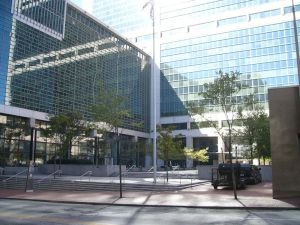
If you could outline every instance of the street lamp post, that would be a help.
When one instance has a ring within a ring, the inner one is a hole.
[[[122,198],[122,175],[121,160],[120,144],[120,137],[119,132],[118,132],[116,140],[117,142],[116,141],[117,145],[117,159],[119,167],[119,183],[120,191],[119,189],[120,194],[120,198]]]
[[[94,157],[93,162],[94,160],[94,164],[97,168],[99,165],[99,151],[100,139],[102,138],[102,134],[98,134],[96,129],[94,129],[93,131],[92,129],[91,137],[94,138]]]
[[[157,134],[156,124],[157,126],[156,115],[156,93],[155,88],[156,84],[155,79],[155,1],[153,0],[149,0],[143,7],[143,9],[147,7],[149,5],[151,6],[150,11],[150,16],[152,20],[152,52],[153,50],[152,57],[152,85],[153,105],[153,182],[156,183],[157,165],[157,142],[156,138]]]
[[[139,146],[138,142],[138,138],[139,137],[135,136],[134,135],[133,140],[135,151],[135,165],[138,169],[139,167],[139,149],[138,145]]]
[[[154,0],[153,1],[152,5],[153,9],[152,23],[153,39],[153,59],[152,63],[153,79],[153,121],[154,126],[153,135],[153,179],[155,184],[156,182],[157,164],[157,140],[156,135],[157,137],[157,132],[156,123],[157,125],[156,116],[156,98],[155,83],[156,85],[155,78],[155,23]]]
[[[25,189],[26,192],[33,192],[33,175],[34,169],[35,155],[36,141],[37,137],[36,132],[37,132],[35,126],[35,119],[31,118],[30,119],[29,123],[30,125],[30,141],[29,160],[27,173]]]
[[[98,166],[98,154],[99,156],[98,148],[99,140],[96,134],[94,137],[94,164],[97,168]]]

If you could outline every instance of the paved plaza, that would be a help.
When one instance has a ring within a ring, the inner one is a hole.
[[[300,209],[300,198],[277,199],[273,199],[272,194],[272,182],[265,182],[255,185],[248,185],[245,189],[237,191],[238,200],[234,199],[233,193],[233,189],[219,187],[218,190],[214,190],[209,181],[198,181],[197,186],[191,186],[180,190],[172,191],[138,191],[122,190],[122,198],[120,198],[120,191],[55,191],[33,190],[33,192],[26,192],[23,190],[0,189],[0,198],[30,200],[34,200],[54,202],[75,203],[102,204],[127,205],[162,206],[176,206],[195,207],[218,208],[253,208],[294,209]],[[124,181],[137,184],[146,182],[142,179],[135,179],[131,178]],[[168,185],[177,185],[179,181],[170,179]]]

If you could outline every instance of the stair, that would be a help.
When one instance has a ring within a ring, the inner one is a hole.
[[[73,180],[67,180],[62,177],[59,178],[46,180],[41,181],[41,179],[33,179],[33,190],[49,190],[58,191],[62,190],[83,191],[95,191],[99,190],[104,191],[119,191],[120,187],[118,182],[81,181]],[[156,184],[148,183],[150,184],[137,183],[131,184],[133,183],[122,183],[122,189],[130,191],[174,191],[179,190],[193,186],[199,185],[199,183],[188,184],[178,185],[160,184]],[[26,177],[21,177],[16,179],[12,179],[5,182],[4,183],[2,178],[0,188],[7,189],[25,189],[26,185]]]
[[[1,184],[0,182],[0,188],[7,189],[24,189],[25,191],[26,183],[26,177],[18,177],[17,179],[13,178],[15,179],[11,179],[6,181],[3,180],[9,177],[1,176],[0,180]]]

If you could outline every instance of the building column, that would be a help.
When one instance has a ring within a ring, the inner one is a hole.
[[[218,138],[218,163],[226,163],[226,152],[225,145],[221,137],[220,136],[216,137]]]
[[[192,148],[193,150],[193,137],[189,136],[186,136],[186,147],[188,148]],[[193,160],[191,159],[186,158],[186,168],[192,168],[193,166]]]

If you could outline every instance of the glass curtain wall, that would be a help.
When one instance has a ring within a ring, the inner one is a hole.
[[[46,113],[50,116],[73,112],[77,112],[83,115],[85,120],[91,119],[90,105],[95,104],[96,98],[102,85],[124,97],[125,101],[123,108],[129,111],[131,116],[125,119],[124,128],[130,130],[148,133],[150,129],[150,57],[144,52],[97,20],[89,16],[83,11],[72,4],[65,5],[63,0],[49,0],[29,2],[29,1],[15,1],[15,8],[11,9],[11,0],[1,1],[0,32],[1,40],[0,44],[1,54],[0,80],[0,97],[1,103],[10,106]],[[24,134],[18,133],[12,139],[12,147],[7,147],[7,133],[9,125],[10,115],[3,115],[4,119],[0,121],[2,127],[1,138],[2,151],[8,151],[7,158],[12,164],[16,159],[18,164],[22,164],[29,153],[30,136],[28,118],[10,116],[13,120],[21,120],[24,124]],[[36,156],[42,163],[56,156],[59,147],[41,134],[37,138],[36,147]],[[90,160],[95,147],[92,139],[73,145],[72,152],[75,157],[81,157]],[[23,156],[19,159],[10,152],[17,147]],[[36,121],[36,130],[42,130],[47,125],[40,121]]]

